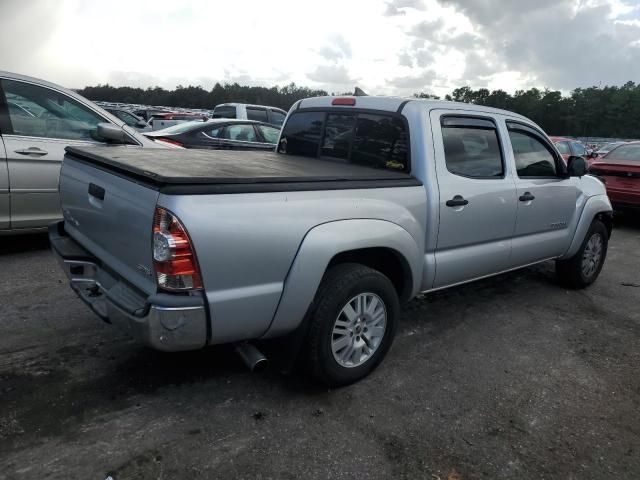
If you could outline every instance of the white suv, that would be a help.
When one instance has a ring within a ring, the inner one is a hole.
[[[281,127],[285,119],[287,112],[281,109],[275,107],[256,105],[237,103],[226,103],[217,105],[213,111],[212,118],[234,118],[246,120],[252,120],[264,122]]]

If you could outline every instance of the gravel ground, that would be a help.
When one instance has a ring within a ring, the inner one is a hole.
[[[445,480],[474,479],[639,479],[640,471],[640,220],[618,220],[605,267],[597,283],[586,291],[568,291],[555,284],[552,262],[419,298],[406,305],[396,343],[379,369],[361,383],[338,390],[321,389],[300,375],[282,375],[275,366],[260,374],[250,374],[228,346],[181,354],[162,354],[138,345],[99,320],[71,293],[42,236],[0,239],[0,478],[5,479],[147,479],[198,479],[377,478]]]

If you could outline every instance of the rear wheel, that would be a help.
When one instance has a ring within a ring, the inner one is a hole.
[[[592,284],[598,276],[604,264],[606,256],[608,244],[608,232],[606,226],[599,220],[594,220],[588,231],[580,248],[576,254],[570,259],[556,261],[556,270],[558,278],[562,283],[571,288],[584,288]]]
[[[393,342],[399,313],[399,300],[395,289],[389,279],[380,272],[358,264],[343,264],[332,268],[327,272],[319,288],[316,298],[307,340],[309,365],[312,373],[317,379],[330,386],[338,386],[352,383],[368,375],[382,360]]]

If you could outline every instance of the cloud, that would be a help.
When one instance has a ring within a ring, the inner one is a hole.
[[[347,69],[344,65],[319,65],[314,71],[307,73],[307,77],[311,80],[320,83],[340,86],[347,85],[354,85],[358,80],[350,75]]]
[[[423,21],[413,26],[409,31],[409,35],[428,40],[432,39],[444,26],[443,18],[438,18],[434,20]]]
[[[412,8],[418,10],[425,10],[426,8],[422,0],[392,0],[387,2],[386,3],[386,8],[384,14],[386,16],[393,16],[404,15],[406,14],[405,9],[408,8]]]
[[[334,34],[329,38],[329,42],[318,50],[317,53],[326,59],[331,60],[337,60],[345,58],[351,58],[352,52],[350,44],[342,35]]]
[[[388,82],[399,89],[406,90],[420,90],[429,88],[433,82],[437,77],[435,70],[427,69],[415,75],[396,77],[392,79],[388,80]]]
[[[475,27],[475,33],[479,38],[470,37],[457,39],[462,41],[457,48],[477,42],[481,50],[472,51],[466,55],[465,78],[470,79],[479,78],[507,71],[520,72],[539,85],[565,90],[600,84],[621,84],[640,76],[640,49],[633,46],[633,41],[640,39],[640,26],[632,22],[615,22],[612,2],[583,2],[577,6],[573,0],[540,0],[536,2],[515,2],[504,0],[439,0],[442,4],[454,7],[459,12],[465,15]]]

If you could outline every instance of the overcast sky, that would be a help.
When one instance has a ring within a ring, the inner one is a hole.
[[[216,81],[269,86],[293,82],[336,92],[351,91],[356,84],[369,93],[405,95],[420,91],[442,95],[459,86],[501,88],[508,91],[535,86],[568,91],[576,87],[613,84],[620,85],[629,80],[640,81],[640,0],[320,0],[243,0],[223,1],[195,0],[111,0],[104,2],[77,0],[0,0],[0,69],[39,77],[73,88],[104,83],[145,87],[154,86],[201,85],[209,89]]]

